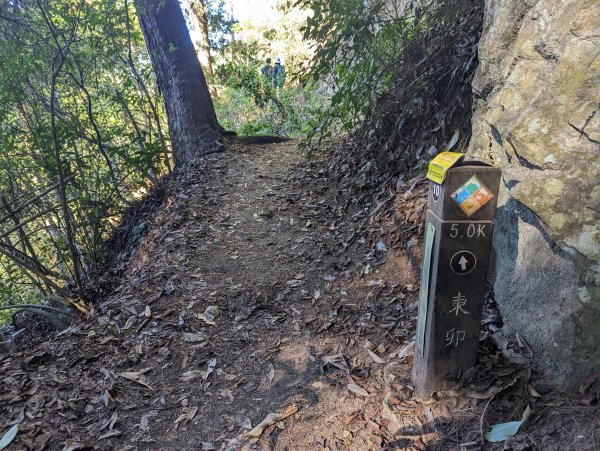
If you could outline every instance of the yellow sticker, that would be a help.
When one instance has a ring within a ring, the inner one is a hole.
[[[426,177],[438,184],[442,184],[445,179],[447,171],[457,163],[460,159],[464,157],[462,153],[446,151],[447,152],[442,152],[430,161]]]

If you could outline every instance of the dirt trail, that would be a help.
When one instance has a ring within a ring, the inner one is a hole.
[[[279,412],[292,404],[300,410],[260,438],[279,449],[313,449],[340,440],[357,449],[380,448],[383,443],[381,425],[351,432],[347,417],[370,406],[374,420],[382,405],[370,395],[379,394],[373,360],[365,361],[364,332],[374,327],[384,308],[362,302],[385,293],[388,310],[399,317],[405,283],[416,283],[414,269],[390,283],[377,276],[364,279],[363,287],[352,287],[352,274],[362,271],[363,258],[344,248],[348,227],[341,224],[341,210],[335,200],[338,194],[321,175],[323,164],[307,162],[294,142],[279,145],[239,146],[203,162],[200,168],[181,177],[151,224],[144,225],[150,230],[132,257],[120,288],[98,306],[92,320],[25,354],[0,358],[0,369],[8,376],[0,383],[5,403],[1,412],[21,422],[21,444],[35,449],[86,446],[102,449],[196,449],[240,446],[249,425],[255,426],[271,412]],[[398,329],[392,335],[387,329],[374,335],[387,335],[385,346],[402,344],[406,331]],[[371,393],[366,398],[345,389],[350,381]],[[384,251],[365,250],[371,263],[381,262]],[[323,358],[341,353],[346,357],[326,366]],[[352,381],[339,365],[356,372]],[[387,327],[394,327],[398,318],[388,318]],[[211,313],[216,305],[218,313],[211,323]],[[23,396],[23,387],[32,388]]]
[[[361,209],[346,187],[329,186],[324,161],[308,162],[294,142],[274,145],[234,146],[225,153],[202,160],[198,168],[176,178],[168,196],[152,219],[136,228],[149,230],[131,257],[126,259],[119,289],[98,304],[91,318],[31,350],[0,356],[0,431],[17,422],[21,427],[12,449],[63,449],[178,450],[259,448],[288,450],[451,449],[480,437],[479,417],[485,410],[481,399],[451,393],[441,399],[413,400],[410,379],[410,345],[414,332],[418,286],[418,245],[399,250],[393,247],[394,235],[370,220],[369,210]],[[416,180],[400,198],[399,211],[409,202],[412,221],[419,224],[423,206],[424,184]],[[526,376],[528,370],[506,366],[502,376],[476,378],[483,391]],[[271,413],[291,414],[254,437],[247,433]]]

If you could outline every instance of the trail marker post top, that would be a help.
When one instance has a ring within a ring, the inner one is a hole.
[[[464,162],[462,154],[444,152],[431,161],[428,176],[430,181],[425,233],[413,377],[417,392],[423,394],[442,389],[448,384],[457,381],[465,370],[475,365],[493,234],[493,224],[501,173],[499,169],[477,162]]]

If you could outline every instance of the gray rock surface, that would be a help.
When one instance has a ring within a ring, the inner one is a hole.
[[[472,86],[476,99],[473,121],[473,134],[468,153],[502,168],[504,188],[500,198],[495,239],[495,268],[492,281],[495,295],[508,332],[519,332],[535,351],[534,364],[544,371],[548,382],[560,388],[571,388],[584,376],[600,368],[600,0],[486,0],[484,30],[479,46],[480,64]]]

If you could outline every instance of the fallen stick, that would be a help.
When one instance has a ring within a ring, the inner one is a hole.
[[[295,405],[290,405],[281,413],[269,413],[265,418],[265,419],[246,434],[245,433],[245,438],[259,438],[262,434],[266,428],[294,414],[300,409]]]

